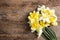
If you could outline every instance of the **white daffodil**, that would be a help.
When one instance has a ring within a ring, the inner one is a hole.
[[[53,16],[51,15],[55,15],[55,9],[50,9],[49,7],[45,8],[47,9],[48,15]]]
[[[45,14],[41,14],[43,15],[40,17],[40,20],[46,21],[47,22],[51,22],[49,20],[49,16]]]
[[[45,5],[40,6],[40,4],[37,9],[39,11],[45,9]]]

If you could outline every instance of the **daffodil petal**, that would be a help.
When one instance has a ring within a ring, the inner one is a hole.
[[[37,36],[38,34],[38,38],[41,36],[43,31],[41,30],[43,29],[38,29],[40,30],[36,32],[38,32]]]
[[[53,22],[52,24],[53,26],[57,26],[59,24],[57,22]]]

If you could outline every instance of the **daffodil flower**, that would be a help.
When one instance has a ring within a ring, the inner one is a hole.
[[[39,27],[39,25],[40,27],[39,22],[34,22],[31,24],[31,28],[32,32],[36,31]]]
[[[38,21],[39,19],[39,11],[36,12],[34,11],[29,13],[31,14],[28,16],[28,18],[32,24],[34,21]]]
[[[40,6],[40,4],[37,9],[38,11],[43,10],[45,9],[45,5]]]
[[[31,32],[33,32],[37,31],[38,39],[40,37],[43,31],[42,30],[42,29],[51,25],[55,25],[54,26],[58,25],[57,20],[57,18],[55,14],[55,10],[53,9],[48,8],[50,7],[46,7],[43,5],[44,6],[39,6],[37,9],[37,11],[30,12],[28,17],[29,21],[28,23],[29,23],[31,28]]]

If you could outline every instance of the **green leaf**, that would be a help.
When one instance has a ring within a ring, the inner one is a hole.
[[[47,40],[57,40],[57,38],[53,30],[49,27],[45,27],[44,29],[43,27],[43,34],[46,39]]]

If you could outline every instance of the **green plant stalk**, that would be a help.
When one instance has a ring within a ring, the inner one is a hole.
[[[43,27],[43,35],[45,36],[46,40],[57,40],[57,38],[53,30],[49,27],[45,27],[44,29]]]
[[[46,31],[50,34],[52,38],[57,39],[57,38],[54,31],[49,27],[46,27]],[[49,31],[48,32],[48,30],[49,30]],[[52,33],[49,33],[50,32]]]

